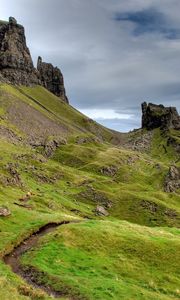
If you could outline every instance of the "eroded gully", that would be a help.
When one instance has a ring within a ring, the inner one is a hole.
[[[76,220],[74,221],[64,221],[57,223],[49,223],[41,227],[29,237],[27,238],[23,241],[15,248],[14,248],[10,254],[5,255],[3,259],[5,263],[11,267],[12,271],[20,276],[30,285],[36,288],[40,289],[44,291],[49,295],[55,298],[59,298],[63,296],[68,296],[62,291],[55,291],[52,287],[42,283],[39,283],[37,279],[37,275],[36,271],[32,269],[26,271],[22,266],[20,262],[20,259],[23,254],[28,251],[32,248],[37,245],[39,239],[43,236],[51,232],[57,228],[58,227],[72,223],[78,223],[82,221]],[[75,298],[70,298],[73,299]]]

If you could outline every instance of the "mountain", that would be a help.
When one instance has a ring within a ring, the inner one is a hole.
[[[0,300],[58,299],[117,300],[150,300],[154,299],[167,300],[179,298],[179,224],[180,209],[179,205],[180,191],[180,118],[175,108],[146,103],[142,103],[142,128],[124,134],[113,131],[102,126],[80,113],[70,105],[66,95],[62,73],[58,68],[43,62],[41,56],[35,69],[27,46],[24,29],[12,16],[7,22],[0,21],[0,198]]]

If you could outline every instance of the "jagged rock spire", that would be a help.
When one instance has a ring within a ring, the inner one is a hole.
[[[55,67],[51,64],[49,63],[43,62],[41,57],[39,55],[37,63],[37,69],[39,73],[39,77],[42,85],[54,94],[62,99],[67,103],[68,103],[68,98],[67,98],[65,89],[64,85],[64,81],[63,76],[59,68]]]

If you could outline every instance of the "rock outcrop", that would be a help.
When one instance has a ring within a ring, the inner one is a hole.
[[[38,57],[37,68],[37,69],[39,73],[39,77],[42,85],[54,94],[62,99],[67,103],[68,103],[68,99],[66,95],[63,76],[59,68],[57,67],[55,67],[50,63],[43,62],[41,57]]]
[[[180,168],[179,168],[175,166],[171,166],[169,169],[169,171],[167,175],[165,180],[164,191],[170,193],[170,192],[174,192],[178,189],[180,188]]]
[[[44,151],[47,158],[48,156],[48,158],[52,156],[57,148],[61,145],[64,145],[68,142],[65,139],[61,138],[57,138],[53,137],[53,139],[50,139],[46,140],[44,145],[43,145],[44,147]]]
[[[172,128],[173,129],[180,130],[180,117],[175,107],[165,107],[162,105],[158,105],[150,103],[148,105],[146,102],[142,103],[142,128],[147,128],[145,129],[151,130],[157,128],[168,129]]]
[[[0,72],[6,81],[14,84],[25,85],[38,84],[38,79],[35,68],[34,68],[30,52],[26,44],[26,40],[25,36],[24,27],[18,24],[14,18],[10,17],[8,23],[0,23]]]
[[[4,82],[9,83],[15,85],[22,85],[31,86],[39,84],[46,88],[67,103],[68,103],[68,99],[66,95],[64,84],[63,76],[60,70],[56,67],[49,63],[42,62],[41,56],[38,59],[37,69],[34,67],[30,52],[26,44],[26,40],[24,27],[18,24],[14,17],[10,17],[8,22],[0,21],[0,82]]]
[[[98,205],[94,211],[95,213],[95,215],[100,216],[108,216],[109,214],[106,209],[102,206],[100,206]]]

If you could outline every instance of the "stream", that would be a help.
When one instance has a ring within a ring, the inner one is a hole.
[[[36,275],[35,277],[32,270],[31,272],[23,270],[20,260],[21,256],[32,248],[37,245],[39,239],[43,236],[51,232],[60,226],[72,223],[79,223],[80,221],[76,220],[78,221],[64,221],[57,223],[49,223],[41,227],[29,237],[27,238],[23,241],[15,248],[14,248],[10,254],[5,255],[3,259],[5,263],[11,267],[12,271],[20,276],[30,285],[33,287],[38,288],[44,291],[50,296],[54,297],[55,298],[59,298],[63,296],[67,296],[61,292],[53,290],[53,288],[42,283],[38,283],[36,280]]]

